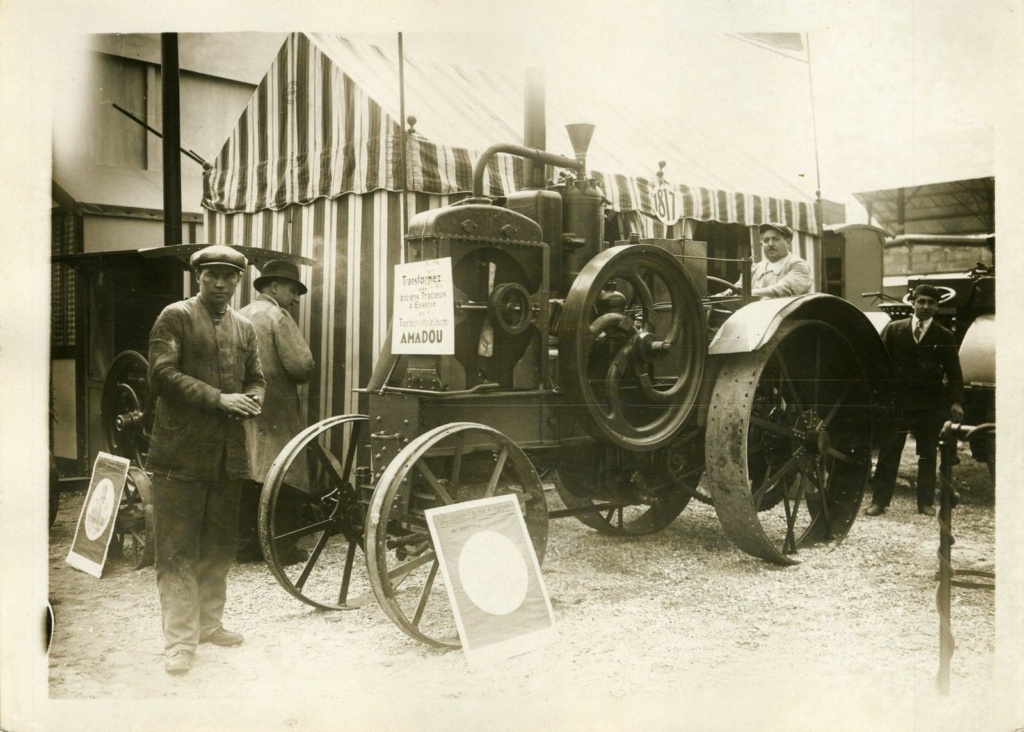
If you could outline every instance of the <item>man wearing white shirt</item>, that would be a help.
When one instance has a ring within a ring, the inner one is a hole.
[[[812,281],[810,268],[806,261],[791,252],[792,229],[783,223],[764,223],[759,226],[760,239],[764,256],[752,269],[751,278],[751,294],[754,298],[761,299],[796,296],[812,292]],[[742,286],[742,277],[732,288],[738,292]]]

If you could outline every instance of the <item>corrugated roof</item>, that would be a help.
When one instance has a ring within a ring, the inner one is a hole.
[[[853,194],[873,219],[878,221],[894,235],[907,234],[940,235],[989,234],[995,233],[995,183],[994,176],[974,179],[951,181],[865,192]]]

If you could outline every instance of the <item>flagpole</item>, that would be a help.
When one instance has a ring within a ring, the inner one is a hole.
[[[824,239],[823,205],[822,196],[819,152],[816,119],[813,76],[809,33],[803,33],[804,42],[807,53],[807,62],[812,120],[812,133],[816,174],[816,199],[815,203],[818,228],[819,248],[823,245]],[[822,258],[818,257],[817,266],[819,270],[819,282],[824,282],[824,274]]]

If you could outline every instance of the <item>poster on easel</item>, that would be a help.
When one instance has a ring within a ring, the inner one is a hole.
[[[460,639],[469,665],[479,666],[523,653],[557,641],[557,636],[551,603],[517,497],[507,494],[427,510],[425,514],[448,592]]]
[[[99,451],[95,461],[89,486],[77,524],[71,548],[65,561],[73,567],[97,578],[101,577],[114,531],[118,511],[130,464],[130,460]]]

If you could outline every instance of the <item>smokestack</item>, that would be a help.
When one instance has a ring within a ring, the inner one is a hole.
[[[595,125],[586,123],[567,124],[566,127],[577,161],[581,164],[580,176],[585,178],[585,167],[587,151],[589,147],[595,127]]]
[[[527,68],[525,75],[524,104],[524,147],[546,151],[546,122],[544,73],[542,68]],[[524,183],[527,188],[543,189],[545,183],[545,164],[524,158]]]

